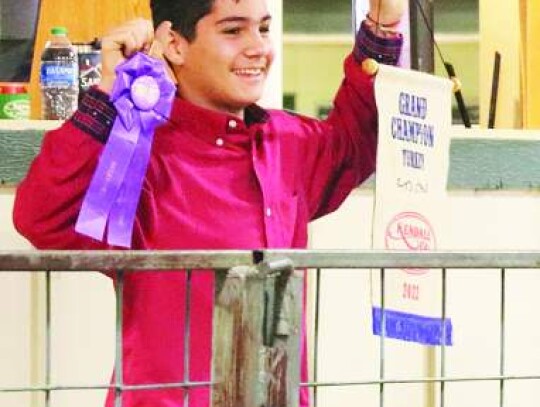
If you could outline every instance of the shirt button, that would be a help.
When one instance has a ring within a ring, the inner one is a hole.
[[[216,141],[216,145],[221,147],[222,146],[224,145],[224,140],[221,138],[217,138]]]
[[[270,207],[267,207],[265,213],[267,217],[271,217],[272,215],[272,211]]]
[[[237,127],[237,123],[236,120],[231,119],[230,121],[229,119],[228,125],[231,129],[235,129]]]

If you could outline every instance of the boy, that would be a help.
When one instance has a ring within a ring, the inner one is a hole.
[[[354,53],[345,60],[345,78],[335,98],[334,108],[326,121],[322,121],[261,108],[254,104],[260,98],[273,55],[269,34],[271,18],[264,0],[153,0],[151,4],[156,32],[148,21],[132,21],[112,31],[102,41],[103,77],[99,87],[91,90],[74,116],[61,127],[47,134],[40,152],[17,191],[14,218],[16,228],[38,248],[59,249],[108,249],[108,245],[76,233],[74,227],[83,198],[116,115],[108,96],[115,78],[114,67],[137,51],[147,49],[152,40],[158,41],[177,81],[178,89],[169,120],[156,130],[151,156],[138,209],[132,244],[132,249],[227,249],[306,248],[308,222],[336,209],[353,189],[372,173],[375,166],[377,118],[371,77],[361,71],[360,62],[368,55],[388,63],[397,63],[402,37],[391,29],[402,16],[405,0],[373,0],[369,19],[362,23]],[[183,341],[185,274],[180,271],[176,273],[128,273],[125,280],[123,325],[124,351],[124,383],[130,384],[183,382]],[[193,382],[210,380],[213,272],[196,272],[192,278],[190,378]],[[182,391],[177,389],[124,392],[124,407],[174,407],[182,405]],[[207,407],[209,402],[209,389],[190,390],[190,406]],[[306,392],[302,391],[301,406],[308,406]],[[110,391],[106,406],[114,405]],[[304,356],[303,379],[307,376]]]

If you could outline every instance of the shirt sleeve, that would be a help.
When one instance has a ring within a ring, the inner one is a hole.
[[[109,130],[114,114],[103,94],[96,94],[97,90],[85,96],[79,109],[71,119],[63,123],[62,126],[45,134],[40,151],[33,161],[26,176],[17,187],[13,215],[15,228],[36,247],[42,249],[106,249],[110,247],[103,243],[77,233],[74,228],[83,199],[97,164],[98,158]]]
[[[338,208],[352,190],[374,173],[376,161],[378,117],[374,94],[374,78],[362,70],[361,61],[369,56],[381,62],[394,64],[398,63],[403,40],[401,34],[395,38],[386,38],[378,37],[363,23],[357,35],[354,49],[344,62],[344,78],[335,96],[333,106],[327,119],[321,122],[305,119],[303,125],[305,131],[310,134],[308,145],[305,149],[303,164],[305,169],[304,184],[306,191],[310,219],[314,219],[331,212]]]

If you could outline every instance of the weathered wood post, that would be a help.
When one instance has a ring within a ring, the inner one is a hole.
[[[212,393],[212,407],[297,407],[299,402],[301,317],[302,309],[302,273],[294,271],[291,262],[286,260],[274,263],[264,263],[260,266],[246,266],[236,267],[226,272],[216,272],[216,297],[214,315],[213,364],[213,380],[215,384]]]

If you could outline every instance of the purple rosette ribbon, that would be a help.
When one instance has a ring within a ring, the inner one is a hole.
[[[109,138],[99,159],[97,167],[83,201],[75,227],[77,232],[101,241],[107,231],[107,244],[131,248],[132,235],[136,212],[150,156],[151,147],[155,128],[169,118],[176,87],[167,75],[162,61],[153,58],[143,53],[137,53],[116,68],[117,77],[110,97],[117,110],[117,117],[113,125]]]

